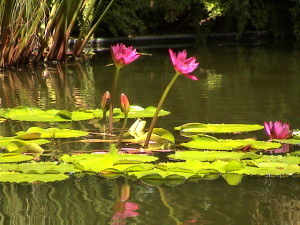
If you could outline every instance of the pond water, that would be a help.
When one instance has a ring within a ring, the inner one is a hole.
[[[300,193],[299,178],[244,177],[239,185],[231,186],[221,177],[214,180],[200,180],[156,185],[137,180],[128,180],[124,178],[108,179],[94,175],[85,175],[81,177],[72,177],[65,181],[51,183],[26,185],[5,183],[0,183],[0,218],[1,224],[55,225],[60,224],[162,224],[167,225],[214,224],[219,225],[258,224],[287,225],[300,224]],[[179,135],[173,131],[174,127],[190,122],[215,123],[238,123],[261,124],[265,121],[279,120],[290,123],[292,129],[300,128],[299,106],[300,88],[300,52],[288,47],[213,47],[188,49],[188,56],[196,56],[202,65],[193,73],[199,77],[199,81],[191,81],[182,76],[176,81],[169,94],[163,108],[171,112],[170,116],[159,118],[157,125],[173,132],[179,141]],[[44,109],[64,109],[69,110],[98,108],[104,92],[110,89],[115,67],[105,66],[113,62],[109,52],[98,52],[92,59],[81,62],[70,62],[66,64],[54,64],[16,69],[5,72],[0,79],[0,104],[2,108],[11,108],[19,106],[38,107]],[[121,70],[118,91],[126,94],[131,104],[143,106],[156,105],[165,87],[174,73],[168,54],[168,49],[141,49],[140,51],[153,55],[142,57],[132,64]],[[54,153],[101,150],[106,147],[99,143],[76,143],[66,145],[57,141],[47,147]],[[26,130],[31,126],[36,125],[46,128],[58,125],[54,123],[40,123],[7,121],[0,127],[2,136],[10,136],[19,131]],[[59,125],[69,128],[93,131],[99,130],[98,120]],[[267,138],[263,131],[246,134],[266,140]]]

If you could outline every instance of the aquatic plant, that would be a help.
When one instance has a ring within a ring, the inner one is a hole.
[[[176,55],[170,48],[169,50],[170,58],[176,72],[172,79],[164,91],[158,104],[157,109],[150,125],[146,139],[145,138],[144,148],[148,148],[148,145],[155,125],[158,118],[158,115],[161,108],[171,88],[179,75],[181,74],[192,80],[198,80],[196,76],[189,74],[192,72],[197,68],[199,63],[196,63],[196,59],[195,57],[191,57],[187,59],[187,54],[186,50],[184,50]]]
[[[274,122],[270,121],[268,122],[264,122],[264,127],[266,132],[270,139],[287,139],[292,137],[292,133],[289,128],[289,124],[287,123],[283,123],[280,121],[276,121]]]
[[[119,43],[114,46],[111,47],[111,54],[113,59],[116,66],[117,67],[122,68],[122,67],[131,63],[141,56],[133,47],[133,46],[126,47],[123,43]]]
[[[133,46],[126,47],[123,43],[119,43],[114,46],[111,46],[111,54],[114,61],[114,65],[116,66],[116,69],[113,82],[111,94],[110,110],[109,119],[109,133],[113,134],[113,114],[115,93],[116,91],[118,79],[119,77],[120,69],[126,65],[130,64],[138,58],[139,58],[141,54],[136,51],[137,50],[133,48]]]
[[[127,123],[128,115],[130,108],[129,100],[128,99],[126,95],[122,93],[120,96],[121,108],[121,109],[125,116],[122,128],[121,127],[121,131],[118,138],[118,146],[119,146],[122,140],[124,132],[125,132],[125,130]]]

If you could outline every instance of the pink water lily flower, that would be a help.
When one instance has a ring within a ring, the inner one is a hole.
[[[280,121],[275,121],[274,123],[270,121],[268,122],[264,122],[264,128],[266,132],[270,139],[284,139],[291,138],[292,134],[292,133],[289,129],[289,124],[287,123],[283,123]]]
[[[190,74],[191,73],[198,67],[199,63],[196,63],[196,59],[195,57],[191,57],[187,59],[187,54],[186,50],[184,50],[180,52],[179,51],[176,57],[176,54],[170,49],[169,48],[169,52],[171,60],[176,72],[181,74],[192,80],[197,80],[199,79],[195,76]]]
[[[136,49],[133,49],[133,46],[126,47],[124,44],[120,43],[119,43],[114,46],[111,46],[111,54],[116,66],[120,68],[128,64],[129,64],[135,60],[140,57],[140,55],[137,51],[136,53]]]

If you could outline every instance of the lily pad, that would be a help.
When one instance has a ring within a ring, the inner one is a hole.
[[[69,176],[64,174],[27,174],[15,172],[0,172],[0,182],[20,183],[25,183],[44,182],[48,182],[61,181],[66,179],[70,177]]]
[[[283,139],[272,139],[272,141],[273,141],[286,144],[299,145],[300,143],[300,139],[298,136],[297,138]]]
[[[190,173],[177,172],[167,171],[159,169],[152,169],[154,170],[139,172],[132,172],[128,173],[128,175],[136,177],[138,179],[156,179],[160,180],[162,179],[166,180],[171,179],[178,179],[182,180],[183,179],[187,179],[195,175]]]
[[[250,145],[252,149],[264,149],[262,150],[279,148],[282,144],[277,143],[261,141],[257,141],[253,139],[239,139],[235,140],[229,139],[214,139],[196,135],[192,137],[192,141],[185,143],[180,144],[188,148],[195,149],[218,150],[223,150],[228,151],[242,148],[242,147]]]
[[[128,114],[128,118],[140,118],[153,117],[155,113],[156,109],[157,108],[153,106],[149,106],[145,108],[138,106],[130,106],[130,109]],[[114,108],[113,112],[114,114],[114,118],[119,119],[124,118],[124,113],[122,112],[120,108]],[[103,116],[103,112],[101,109],[97,109],[95,110],[91,110],[89,111],[94,113],[95,117],[98,117],[102,118]],[[165,116],[170,114],[171,113],[162,109],[161,109],[159,113],[159,116]]]
[[[235,171],[232,173],[249,175],[271,176],[275,176],[284,175],[289,176],[295,174],[299,174],[300,172],[300,167],[296,165],[290,165],[283,163],[263,162],[265,163],[259,163],[258,162],[257,167],[251,166],[247,166],[243,169],[236,171]]]
[[[7,163],[22,162],[29,161],[33,159],[34,157],[30,155],[17,154],[9,153],[2,153],[4,154],[0,154],[0,163]]]
[[[33,138],[37,136],[37,133],[40,138],[46,138],[44,139],[51,138],[75,138],[85,136],[89,134],[89,133],[84,131],[67,129],[51,128],[45,129],[38,127],[31,127],[26,131],[22,131],[17,133],[17,138],[24,139],[22,138],[28,139],[32,136]]]
[[[195,133],[193,134],[202,133],[237,133],[255,131],[263,129],[263,125],[252,124],[254,125],[246,124],[213,124],[193,123],[188,123],[181,126],[175,127],[175,130],[178,130],[185,133]]]
[[[229,161],[234,159],[238,160],[245,159],[253,159],[260,158],[261,156],[254,153],[249,152],[249,153],[238,152],[234,152],[206,151],[178,151],[168,157],[175,159],[184,160],[190,160],[209,161],[213,161],[218,160]]]
[[[26,163],[18,164],[18,166],[16,169],[16,171],[24,173],[35,174],[53,174],[64,173],[68,173],[72,172],[73,173],[78,172],[80,171],[75,169],[73,164],[62,163],[58,164],[57,162],[32,162],[30,163]]]

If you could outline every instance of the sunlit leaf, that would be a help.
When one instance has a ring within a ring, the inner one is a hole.
[[[236,140],[228,139],[218,139],[218,141],[209,139],[205,138],[207,137],[200,136],[194,135],[196,136],[192,136],[192,141],[185,143],[180,144],[188,148],[195,149],[218,150],[224,150],[228,151],[237,149],[242,147],[245,146],[251,145],[252,148],[257,149],[271,149],[278,148],[282,145],[279,143],[268,142],[262,141],[257,141],[253,139],[240,139]]]
[[[99,159],[105,156],[105,154],[78,154],[68,155],[64,154],[66,155],[62,155],[60,159],[61,161],[70,163],[74,163],[74,164],[82,160],[97,159]]]
[[[285,139],[273,139],[271,140],[276,142],[288,144],[299,145],[300,143],[300,139],[298,136],[297,138]]]
[[[20,183],[25,183],[44,182],[48,182],[61,181],[66,179],[70,177],[69,176],[64,174],[29,174],[14,172],[0,172],[0,182]]]
[[[34,146],[35,145],[42,145],[48,143],[50,143],[50,141],[44,139],[28,140],[22,140],[15,137],[0,137],[0,147],[5,148],[6,148],[8,152],[18,151],[21,148],[25,146],[27,146],[26,149],[34,148]],[[34,144],[34,145],[30,145],[30,144]],[[32,152],[31,150],[30,152]]]
[[[29,161],[33,159],[34,157],[30,155],[17,154],[9,153],[3,153],[1,154],[0,155],[0,163],[9,163],[20,162]]]
[[[186,160],[194,160],[207,161],[211,161],[220,160],[229,161],[233,159],[239,160],[242,159],[251,159],[260,158],[261,156],[254,153],[233,152],[218,151],[178,151],[168,157],[175,159]]]
[[[175,127],[175,130],[180,130],[181,132],[192,133],[237,133],[254,131],[263,129],[262,125],[253,124],[255,125],[245,124],[211,124],[193,123],[189,123],[181,126]]]
[[[145,108],[138,106],[130,106],[129,115],[128,113],[128,118],[140,118],[153,117],[157,107],[149,106]],[[113,112],[114,114],[114,118],[121,119],[119,118],[124,118],[124,112],[123,114],[120,108],[114,108]],[[101,109],[97,109],[95,110],[90,110],[90,112],[93,112],[96,118],[97,117],[103,118],[103,112]],[[171,113],[162,109],[161,109],[159,113],[159,116],[165,116],[170,114]]]
[[[157,169],[154,169],[152,170],[140,172],[133,172],[127,173],[131,176],[135,176],[138,179],[187,179],[192,176],[194,175],[190,173],[176,172],[174,172]]]
[[[237,160],[231,160],[226,166],[226,170],[227,172],[231,172],[243,169],[245,167],[243,163],[241,161]]]
[[[269,162],[271,163],[264,162],[266,163],[261,163],[257,164],[258,166],[259,167],[247,166],[243,169],[236,171],[233,172],[233,173],[249,175],[256,175],[267,176],[265,175],[272,176],[285,175],[289,176],[295,174],[299,174],[300,172],[300,167],[296,165],[290,165],[283,163],[277,163]]]
[[[76,168],[77,168],[84,171],[99,172],[110,169],[116,169],[115,165],[124,164],[131,164],[138,163],[136,164],[147,162],[151,162],[157,160],[157,157],[147,155],[131,154],[127,154],[115,152],[115,148],[111,148],[110,152],[101,156],[94,154],[92,156],[80,158],[77,157],[77,160],[75,157],[72,159],[75,164]],[[65,155],[63,160],[70,160],[70,158],[68,159]]]
[[[78,172],[80,171],[75,169],[73,164],[62,163],[58,164],[57,162],[32,162],[30,163],[26,163],[18,164],[18,166],[16,170],[19,172],[25,173],[36,174],[34,173],[43,174],[51,174],[66,173],[73,172],[71,173]]]
[[[57,114],[60,110],[49,110],[45,111],[41,109],[34,107],[15,107],[17,108],[10,109],[5,115],[5,117],[13,120],[28,121],[39,121],[43,122],[60,121],[68,121],[68,120],[63,118]]]
[[[51,128],[45,129],[38,127],[31,127],[26,131],[22,131],[17,133],[18,136],[17,137],[21,139],[25,136],[26,139],[29,139],[29,134],[34,134],[33,137],[37,136],[35,135],[38,134],[39,134],[40,138],[46,138],[44,139],[51,138],[73,138],[80,137],[88,135],[88,132],[77,130],[63,129],[55,128]]]
[[[255,160],[257,162],[275,162],[284,163],[290,165],[300,165],[300,157],[296,156],[292,156],[288,155],[289,156],[275,155],[265,155],[260,158]]]

